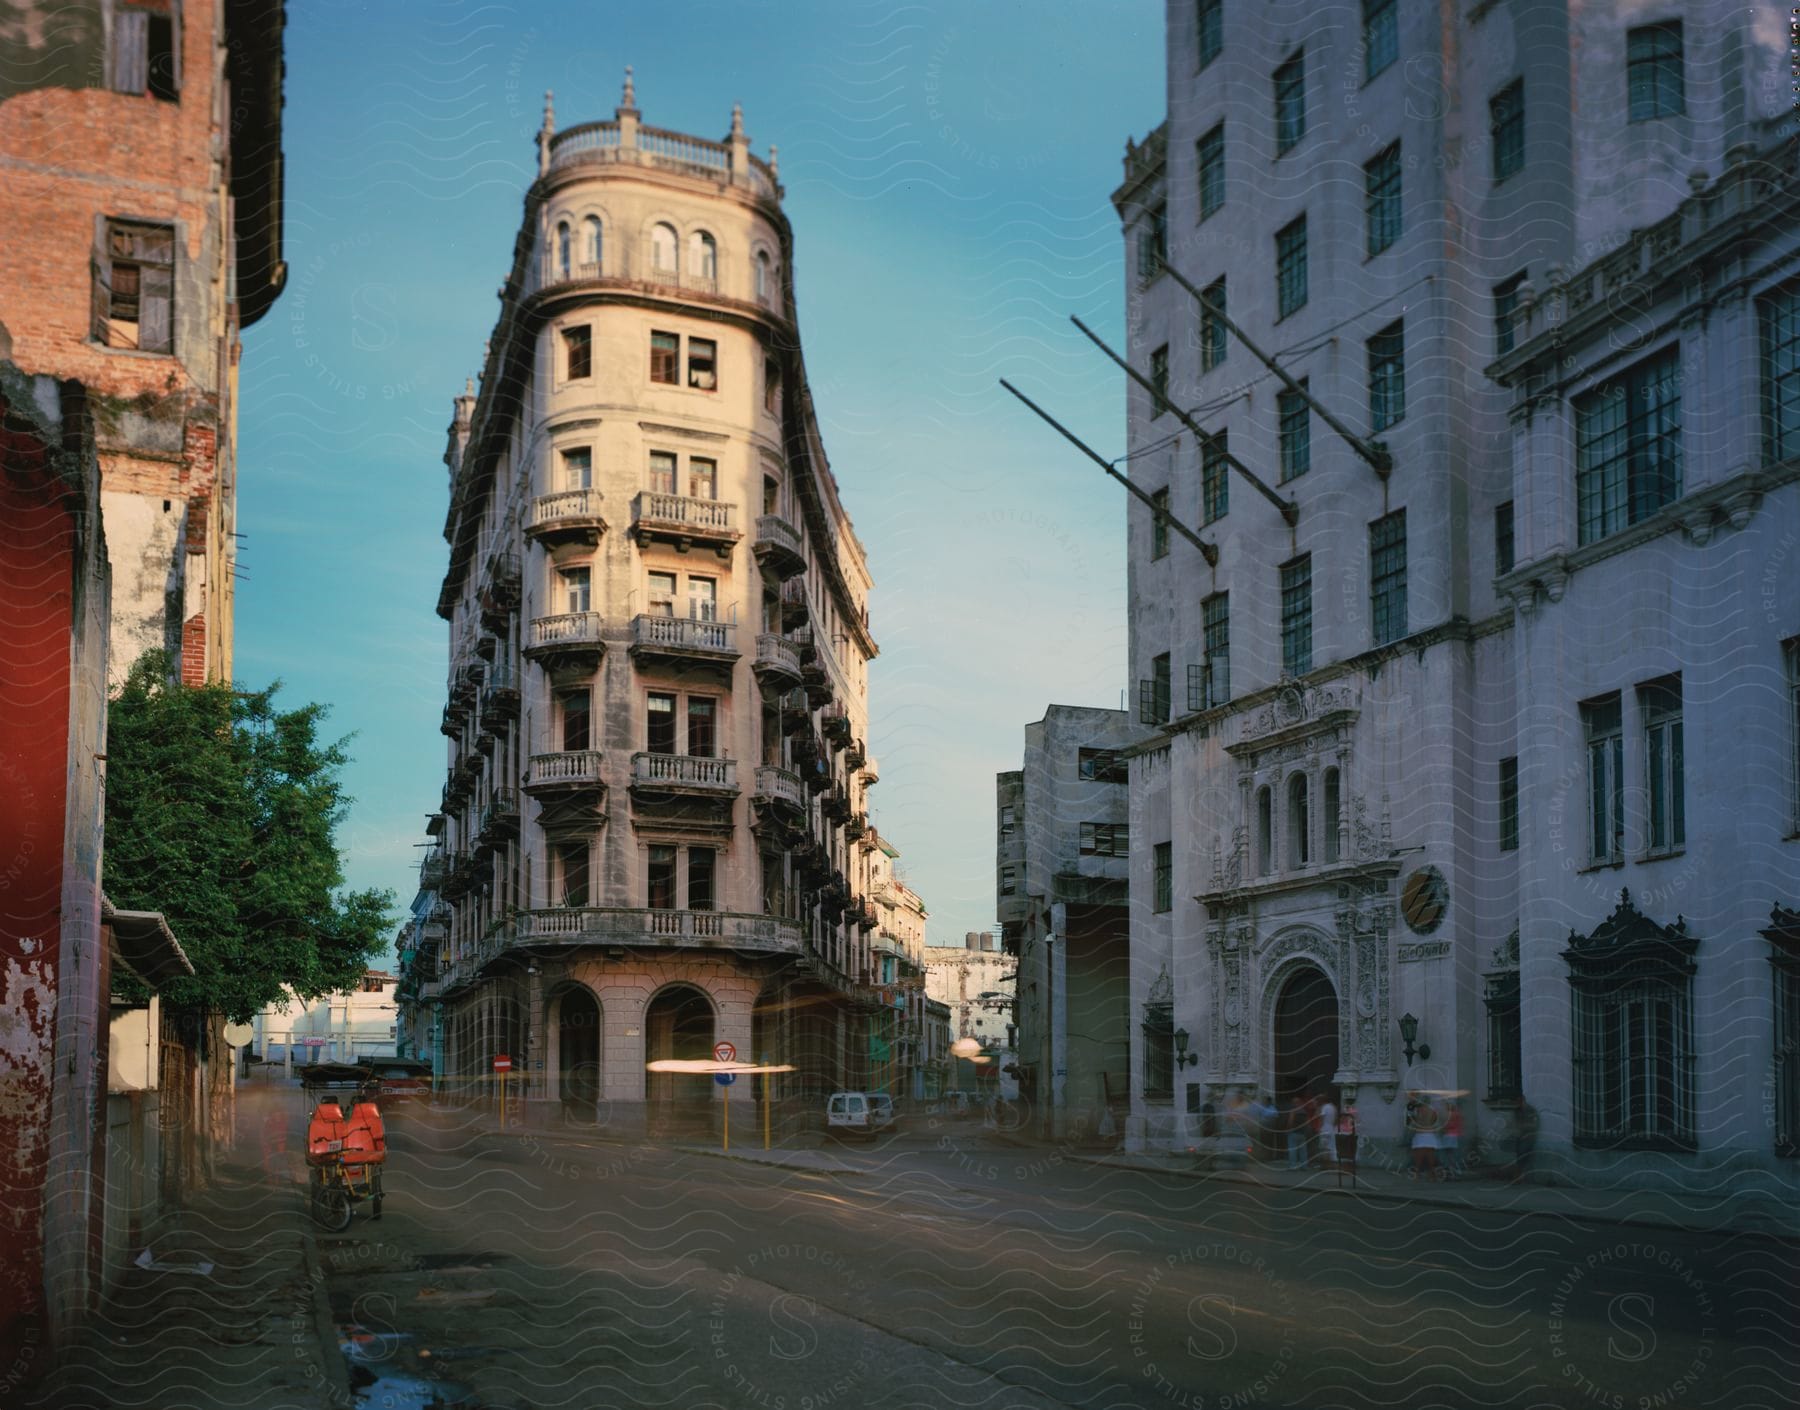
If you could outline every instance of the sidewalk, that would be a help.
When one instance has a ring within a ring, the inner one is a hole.
[[[308,1410],[352,1405],[347,1370],[337,1348],[296,1162],[278,1152],[273,1174],[260,1168],[256,1116],[240,1107],[238,1148],[219,1164],[213,1186],[194,1195],[151,1242],[152,1257],[127,1269],[76,1345],[44,1379],[26,1390],[22,1405],[37,1410],[109,1410],[119,1406],[155,1405],[161,1410]]]
[[[1800,1238],[1800,1214],[1780,1192],[1721,1192],[1717,1198],[1634,1188],[1600,1188],[1509,1182],[1473,1173],[1454,1181],[1413,1180],[1402,1169],[1373,1165],[1366,1153],[1354,1181],[1329,1169],[1289,1170],[1283,1163],[1248,1160],[1208,1166],[1199,1154],[1149,1153],[1071,1154],[1065,1158],[1079,1163],[1270,1189],[1295,1189],[1322,1196],[1444,1206],[1504,1214],[1558,1216],[1582,1223],[1681,1229],[1700,1232],[1746,1232]],[[1023,1148],[1035,1148],[1035,1143],[1017,1142]]]

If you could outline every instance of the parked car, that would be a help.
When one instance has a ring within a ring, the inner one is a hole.
[[[827,1102],[826,1125],[828,1133],[873,1135],[894,1125],[895,1115],[891,1096],[885,1093],[839,1092],[830,1095]]]
[[[432,1091],[430,1063],[404,1059],[374,1059],[367,1064],[373,1078],[379,1085],[380,1101],[429,1101]]]

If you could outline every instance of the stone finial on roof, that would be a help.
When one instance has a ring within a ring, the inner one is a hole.
[[[730,137],[734,139],[740,139],[744,137],[743,115],[741,103],[734,103],[731,122]]]
[[[769,167],[771,176],[778,179],[779,175],[778,146],[771,144],[769,151]]]
[[[554,133],[555,125],[552,90],[546,90],[542,124],[542,130],[547,133]]]
[[[632,66],[627,65],[625,69],[625,76],[621,106],[622,110],[636,110],[635,92]]]

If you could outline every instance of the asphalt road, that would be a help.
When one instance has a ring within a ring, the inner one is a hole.
[[[1794,1341],[1800,1249],[1765,1236],[1705,1235],[1282,1191],[1101,1168],[995,1145],[961,1122],[845,1153],[857,1175],[819,1175],[665,1148],[477,1134],[441,1119],[403,1112],[391,1118],[385,1218],[318,1238],[335,1316],[355,1328],[355,1378],[371,1406],[633,1406],[885,1409],[906,1406],[1612,1406],[1788,1406],[1800,1369]]]

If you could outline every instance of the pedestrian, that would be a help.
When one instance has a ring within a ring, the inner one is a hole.
[[[1439,1176],[1438,1160],[1440,1116],[1429,1100],[1421,1094],[1409,1109],[1412,1163],[1410,1178],[1418,1179],[1421,1175],[1428,1179]]]
[[[1305,1100],[1289,1097],[1282,1113],[1281,1124],[1286,1134],[1288,1165],[1289,1170],[1302,1170],[1306,1168],[1309,1117]]]
[[[1318,1110],[1316,1125],[1318,1136],[1318,1150],[1322,1166],[1328,1169],[1335,1165],[1335,1142],[1338,1124],[1338,1108],[1333,1098],[1333,1094],[1328,1090]]]
[[[1460,1146],[1464,1120],[1460,1100],[1453,1097],[1447,1101],[1439,1142],[1444,1178],[1448,1180],[1458,1178],[1465,1173]]]
[[[1358,1139],[1356,1111],[1354,1105],[1348,1100],[1344,1100],[1337,1111],[1334,1145],[1334,1158],[1340,1166],[1348,1164],[1354,1176],[1357,1163],[1357,1145]]]
[[[1535,1108],[1521,1095],[1513,1114],[1512,1131],[1514,1154],[1512,1176],[1516,1181],[1527,1178],[1534,1151],[1539,1127],[1539,1117]]]

